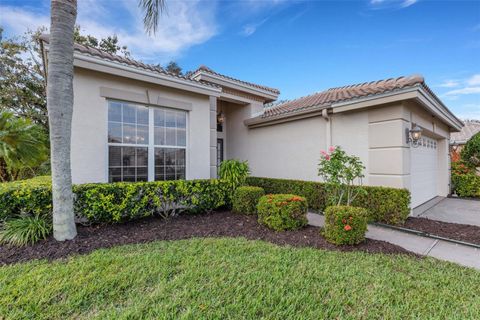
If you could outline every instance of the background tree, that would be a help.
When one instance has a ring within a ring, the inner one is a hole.
[[[0,27],[0,112],[5,111],[12,112],[16,115],[29,119],[34,123],[41,125],[48,134],[48,123],[46,93],[46,83],[43,63],[41,60],[41,51],[38,39],[40,35],[48,32],[48,28],[43,26],[34,31],[28,31],[20,37],[5,39],[2,36],[3,31]],[[113,54],[117,54],[125,56],[130,56],[127,46],[119,45],[119,41],[116,35],[98,39],[94,36],[81,34],[81,28],[77,25],[74,30],[74,38],[76,42],[103,50]]]
[[[175,75],[179,75],[179,76],[183,75],[182,68],[174,61],[170,61],[165,68],[166,71]]]
[[[0,181],[5,182],[27,177],[33,173],[33,169],[39,166],[47,160],[48,156],[48,150],[46,146],[47,137],[42,127],[33,123],[29,120],[23,118],[15,117],[11,112],[0,112]]]

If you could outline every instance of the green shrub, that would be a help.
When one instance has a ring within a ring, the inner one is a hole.
[[[365,235],[367,228],[367,221],[368,211],[363,208],[348,206],[331,206],[326,208],[325,213],[325,222],[323,234],[327,241],[339,245],[352,245],[357,244],[365,240]]]
[[[18,246],[21,246],[34,243],[40,240],[46,239],[52,232],[52,225],[50,219],[47,217],[35,215],[36,216],[20,216],[20,217],[5,221],[0,232],[0,243]]]
[[[307,200],[303,197],[291,194],[276,194],[274,195],[270,194],[261,197],[257,206],[258,218],[259,223],[266,225],[268,227],[277,231],[290,230],[296,230],[308,224],[307,216],[307,208],[308,210]]]
[[[480,177],[472,173],[467,174],[452,174],[452,182],[453,188],[456,194],[461,197],[480,197]]]
[[[233,206],[233,211],[238,213],[249,214],[256,214],[257,212],[256,208],[260,198],[265,195],[265,191],[259,187],[246,186],[242,186],[237,188],[234,195],[232,202]]]
[[[480,132],[471,137],[462,149],[460,154],[463,161],[467,163],[472,167],[476,167],[480,166]]]
[[[221,162],[219,169],[219,178],[227,183],[228,188],[227,199],[228,204],[230,205],[235,191],[238,187],[244,185],[246,179],[250,172],[249,170],[248,161],[241,161],[234,159],[226,160]]]
[[[352,204],[353,206],[362,207],[368,210],[368,217],[369,221],[385,222],[391,224],[403,224],[410,212],[410,195],[409,190],[384,187],[362,186],[368,192],[359,194]],[[262,187],[266,193],[274,194],[279,193],[297,194],[306,198],[309,204],[309,208],[318,211],[324,211],[328,204],[327,201],[330,198],[328,194],[328,189],[324,183],[308,181],[254,177],[248,177],[246,181],[247,185]]]
[[[76,215],[93,223],[100,222],[120,222],[153,215],[159,215],[163,217],[174,215],[181,211],[186,211],[194,213],[207,211],[215,209],[225,204],[225,195],[228,187],[224,181],[212,180],[171,181],[132,183],[102,183],[77,185],[73,186],[74,198],[74,206]],[[4,220],[15,217],[20,214],[34,216],[47,216],[51,218],[52,205],[51,201],[51,183],[34,181],[30,184],[28,180],[21,183],[16,183],[9,186],[0,188],[0,219]]]

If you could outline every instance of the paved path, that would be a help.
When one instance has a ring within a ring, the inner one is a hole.
[[[480,226],[480,201],[476,200],[472,200],[449,198],[445,198],[437,204],[419,215],[419,217],[422,217],[435,220],[453,223],[473,225]]]
[[[388,242],[397,245],[417,254],[433,257],[466,266],[475,268],[480,270],[480,250],[472,247],[456,244],[442,240],[438,240],[394,230],[380,226],[368,225],[367,238]],[[315,226],[324,226],[324,216],[314,213],[308,213],[309,224]]]

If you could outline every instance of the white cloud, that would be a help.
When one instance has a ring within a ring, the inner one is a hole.
[[[36,12],[30,11],[26,11],[23,9],[14,7],[6,6],[0,6],[0,25],[4,27],[8,27],[10,35],[21,35],[29,30],[35,30],[41,26],[49,26],[50,22],[49,16],[40,14]]]
[[[372,8],[376,9],[389,8],[405,8],[409,7],[418,2],[418,0],[370,0],[369,3],[370,4]]]
[[[436,86],[439,87],[448,88],[452,88],[460,86],[460,82],[457,80],[445,80],[444,82]]]
[[[81,26],[82,32],[99,37],[103,37],[114,34],[118,35],[121,45],[127,45],[134,57],[151,62],[162,62],[180,55],[183,51],[194,45],[206,42],[216,34],[217,30],[215,16],[216,3],[210,2],[201,2],[197,0],[174,1],[168,2],[167,13],[160,16],[158,28],[156,34],[151,36],[147,35],[144,29],[141,11],[136,0],[101,1],[89,0],[79,1],[77,23]],[[29,29],[34,29],[42,25],[49,25],[49,12],[38,13],[26,8],[0,6],[1,16],[1,24],[12,33],[20,34]]]
[[[418,0],[405,0],[405,2],[404,0],[400,6],[403,8],[409,7],[410,6],[418,2]]]
[[[480,74],[475,74],[466,81],[469,86],[480,86]]]
[[[452,90],[445,93],[444,96],[454,96],[463,95],[476,94],[480,94],[480,86],[476,87],[467,87],[459,89]]]
[[[268,18],[266,18],[261,21],[256,23],[246,24],[248,25],[243,26],[241,33],[241,35],[248,37],[249,36],[256,32],[256,30],[268,20]]]

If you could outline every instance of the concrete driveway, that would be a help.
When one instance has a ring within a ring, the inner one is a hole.
[[[419,217],[422,217],[434,220],[453,223],[480,226],[480,201],[450,198],[444,198],[444,199],[432,207],[420,214]]]

